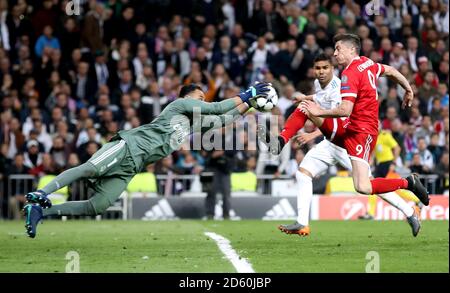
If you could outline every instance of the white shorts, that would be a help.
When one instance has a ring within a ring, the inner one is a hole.
[[[307,170],[312,174],[313,178],[322,173],[326,171],[329,167],[337,164],[338,163],[349,171],[352,172],[352,167],[351,162],[346,150],[325,139],[309,150],[302,161],[299,166],[300,167]]]

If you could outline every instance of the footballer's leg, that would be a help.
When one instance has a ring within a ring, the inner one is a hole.
[[[313,192],[312,180],[315,176],[324,172],[330,166],[335,164],[335,159],[329,149],[331,147],[328,141],[324,140],[317,145],[306,154],[296,173],[296,176],[299,188],[297,196],[297,210],[298,212],[296,222],[288,225],[280,225],[278,228],[283,232],[290,234],[297,234],[303,236],[308,236],[310,233],[309,220],[311,203]]]
[[[416,237],[419,232],[421,227],[420,220],[420,216],[419,211],[410,206],[401,198],[397,194],[393,192],[388,192],[386,193],[378,193],[378,196],[384,200],[404,213],[411,228],[413,236]],[[371,180],[369,176],[369,167],[368,163],[357,160],[352,160],[353,171],[353,178],[356,190],[361,193],[366,192],[366,194],[371,194]]]
[[[93,192],[93,196],[89,200],[79,201],[71,201],[58,205],[56,205],[51,208],[43,210],[43,216],[50,216],[56,215],[61,216],[91,216],[100,215],[104,213],[108,207],[112,206],[126,188],[132,176],[128,177],[107,177],[96,180],[94,184],[90,187]]]
[[[28,202],[23,209],[26,221],[25,225],[26,231],[29,237],[34,238],[36,235],[36,228],[38,224],[42,220],[44,212],[50,211],[55,208],[47,197],[47,195],[52,193],[59,189],[80,179],[88,178],[95,175],[95,169],[91,163],[87,162],[83,164],[65,171],[60,174],[41,190],[28,193],[26,196]],[[76,202],[68,202],[67,204],[74,207],[77,205]]]
[[[312,196],[313,191],[312,180],[312,174],[307,170],[300,167],[296,173],[296,177],[298,184],[299,188],[297,196],[297,219],[294,223],[290,224],[282,224],[278,226],[279,230],[287,234],[297,234],[301,236],[309,236],[310,232],[309,221],[309,217],[310,207]]]
[[[72,183],[81,179],[88,178],[95,176],[96,172],[95,167],[91,163],[87,162],[81,165],[67,170],[63,172],[50,182],[44,187],[40,190],[29,192],[26,196],[27,201],[34,204],[34,203],[38,204],[43,208],[50,208],[52,205],[51,201],[46,196]]]
[[[27,194],[26,198],[29,203],[37,203],[43,208],[50,208],[52,204],[50,200],[46,196],[72,183],[81,179],[97,177],[99,176],[107,170],[107,166],[102,165],[102,171],[97,167],[105,162],[110,163],[113,159],[117,162],[125,147],[125,141],[121,140],[107,143],[98,151],[93,155],[89,161],[79,166],[67,170],[63,172],[50,182],[46,186],[40,190],[34,191]]]
[[[88,162],[95,168],[95,178],[89,179],[90,184],[90,188],[93,192],[94,196],[88,200],[67,202],[53,207],[44,211],[44,216],[51,215],[84,215],[88,216],[101,214],[116,201],[126,187],[128,183],[135,174],[134,165],[130,152],[124,140],[113,142],[112,146],[108,147],[105,151],[94,154]]]
[[[41,221],[43,217],[43,208],[38,204],[32,204],[30,203],[25,205],[23,211],[24,209],[25,221],[26,221],[25,226],[27,235],[31,238],[35,238],[37,231],[37,226]]]
[[[34,238],[36,235],[37,226],[44,216],[90,216],[99,215],[105,212],[107,208],[113,205],[125,189],[132,177],[133,176],[127,177],[110,177],[97,180],[93,186],[94,194],[89,200],[81,201],[70,201],[59,205],[55,205],[50,208],[44,209],[38,204],[27,204],[24,208],[26,223],[26,231],[29,237]]]
[[[353,179],[356,190],[361,193],[369,195],[376,194],[384,200],[403,212],[407,218],[408,223],[411,227],[413,236],[416,237],[420,229],[419,215],[418,211],[409,206],[406,202],[395,193],[393,191],[400,189],[409,189],[413,186],[418,186],[418,184],[414,185],[410,183],[409,177],[405,179],[403,178],[398,179],[378,178],[371,177],[370,166],[368,162],[370,151],[374,146],[376,142],[376,139],[372,139],[370,135],[364,134],[355,134],[351,133],[346,137],[345,144],[346,148],[352,161],[353,173]],[[359,136],[367,137],[366,144],[358,143],[362,141]]]
[[[284,232],[290,234],[309,235],[310,231],[309,225],[309,214],[312,195],[312,178],[324,171],[330,166],[336,164],[338,157],[333,150],[341,149],[328,141],[323,141],[307,153],[301,164],[299,169],[296,174],[297,179],[300,187],[299,193],[297,197],[298,217],[296,223],[289,225],[280,225],[279,229]],[[310,115],[309,118],[321,131],[328,139],[339,141],[345,131],[345,120],[332,118],[321,118]],[[351,169],[351,165],[347,156],[346,166]],[[346,154],[345,150],[341,150]]]
[[[347,131],[343,143],[352,161],[352,165],[354,170],[353,177],[356,191],[363,194],[381,194],[391,192],[400,189],[407,189],[413,192],[426,207],[429,203],[429,197],[427,191],[420,181],[417,174],[413,174],[405,178],[376,178],[370,179],[368,171],[363,171],[368,169],[369,163],[368,163],[370,154],[374,147],[375,146],[377,137],[374,137],[369,134],[361,133],[356,133]],[[357,172],[356,167],[363,172],[361,173]]]
[[[97,181],[92,186],[95,188],[101,188],[101,177],[106,176],[117,176],[118,179],[127,178],[133,174],[132,165],[128,164],[124,159],[129,152],[124,140],[108,143],[95,153],[89,161],[77,167],[65,171],[59,175],[41,190],[37,192],[46,199],[47,195],[71,183],[80,179],[87,179]],[[56,206],[46,205],[41,206],[39,201],[36,202],[30,201],[30,205],[24,209],[26,218],[26,231],[30,237],[34,237],[37,225],[43,216],[62,215],[60,216],[73,215],[95,215],[102,211],[101,207],[114,202],[126,186],[119,190],[116,183],[115,187],[108,190],[106,196],[111,198],[96,197],[89,200],[81,201],[70,201]],[[39,221],[34,221],[37,217],[33,217],[34,213],[40,215]]]

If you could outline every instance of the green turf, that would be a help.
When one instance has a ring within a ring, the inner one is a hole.
[[[335,221],[321,221],[312,223],[312,235],[308,238],[282,234],[275,228],[279,222],[257,221],[173,221],[155,222],[133,221],[48,221],[38,227],[38,236],[34,239],[29,239],[24,235],[23,222],[0,221],[0,272],[64,272],[68,261],[64,258],[69,251],[77,251],[80,256],[80,272],[235,272],[233,266],[225,259],[214,241],[202,234],[207,231],[214,232],[228,238],[237,252],[250,261],[256,272],[364,272],[367,263],[366,254],[370,251],[376,251],[380,257],[380,272],[449,272],[449,244],[448,221],[427,221],[423,223],[423,228],[417,239],[411,236],[409,226],[403,221],[351,221],[347,222]]]

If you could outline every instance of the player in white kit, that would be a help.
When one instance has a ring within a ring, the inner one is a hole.
[[[299,187],[299,193],[297,196],[297,207],[298,211],[296,223],[288,225],[280,225],[279,229],[288,234],[296,234],[307,237],[310,233],[309,221],[310,208],[313,190],[312,183],[312,179],[324,172],[331,166],[339,164],[351,172],[352,168],[351,162],[346,150],[340,147],[326,139],[325,139],[308,151],[300,164],[296,176]],[[315,94],[307,96],[303,95],[297,98],[297,101],[308,100],[312,100],[325,109],[332,109],[337,107],[341,102],[341,80],[333,74],[334,69],[332,63],[331,58],[324,54],[319,54],[314,61],[314,67],[316,78],[314,82],[315,90]],[[304,113],[298,107],[286,121],[284,128],[276,139],[266,129],[263,125],[258,125],[258,136],[261,141],[268,146],[272,154],[279,154],[284,146],[304,125],[307,119]],[[407,205],[398,205],[398,196],[394,193],[379,195],[385,200],[404,212],[405,209],[412,208]],[[297,135],[302,144],[306,143],[322,135],[321,131],[318,129],[311,133],[304,133]],[[338,126],[338,122],[345,125],[347,118],[333,118],[333,133],[329,136],[332,141]]]

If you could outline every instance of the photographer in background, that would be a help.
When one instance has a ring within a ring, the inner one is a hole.
[[[234,168],[234,157],[237,151],[231,150],[225,150],[225,141],[224,128],[219,130],[218,135],[222,135],[222,141],[223,147],[218,150],[213,149],[212,151],[206,152],[206,171],[212,172],[213,174],[211,182],[207,186],[205,191],[207,191],[207,196],[205,200],[205,211],[207,219],[214,219],[215,213],[216,197],[218,193],[221,193],[223,202],[223,219],[229,219],[231,188],[231,172]]]

